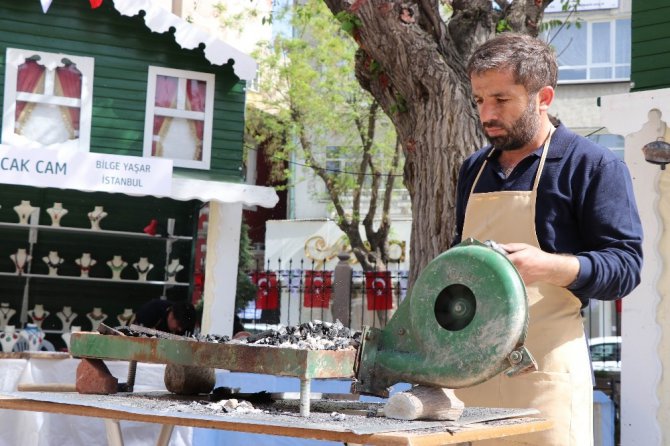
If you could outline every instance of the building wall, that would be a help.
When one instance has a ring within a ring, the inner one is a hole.
[[[312,268],[313,261],[318,270],[323,267],[328,270],[332,270],[338,262],[337,254],[341,251],[339,247],[344,235],[334,221],[325,219],[315,219],[311,220],[291,220],[267,221],[265,256],[265,262],[264,266],[270,269],[300,269],[302,264],[306,270]],[[390,239],[405,242],[405,259],[397,264],[393,262],[393,267],[403,270],[409,269],[409,244],[411,228],[411,220],[399,220],[393,222]]]
[[[579,134],[587,135],[593,132],[609,133],[608,129],[602,129],[600,114],[599,98],[608,95],[626,93],[630,91],[630,82],[611,82],[609,83],[579,84],[568,84],[558,85],[556,92],[556,97],[549,111],[568,127]]]
[[[661,170],[658,165],[646,162],[642,149],[645,144],[662,139],[668,142],[670,133],[666,133],[670,119],[670,89],[663,89],[608,96],[602,98],[602,123],[614,132],[625,136],[625,160],[631,172],[635,194],[643,226],[644,236],[643,248],[644,260],[640,285],[628,296],[623,299],[622,311],[621,444],[628,446],[646,446],[670,444],[670,379],[664,371],[670,366],[668,354],[670,350],[670,260],[667,255],[670,251],[670,181],[668,169]]]
[[[601,129],[599,98],[606,95],[626,93],[630,90],[631,82],[613,82],[567,83],[559,81],[554,102],[550,109],[550,113],[554,115],[575,132],[583,135],[587,135],[593,132],[608,133],[607,129]],[[632,0],[620,0],[618,9],[607,9],[580,11],[576,16],[563,13],[549,13],[545,15],[545,22],[556,19],[571,22],[573,27],[578,20],[587,20],[591,21],[608,20],[631,17]],[[555,4],[560,0],[554,0]]]

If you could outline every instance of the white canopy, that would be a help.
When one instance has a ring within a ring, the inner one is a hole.
[[[183,19],[166,10],[151,0],[114,0],[114,7],[121,15],[132,16],[138,15],[142,11],[146,12],[144,19],[147,27],[153,31],[159,33],[168,32],[171,27],[175,29],[174,35],[177,43],[184,49],[190,49],[197,48],[201,43],[206,45],[204,51],[206,57],[213,65],[226,65],[231,58],[234,62],[234,72],[240,78],[249,82],[254,78],[257,68],[257,64],[254,59],[219,39],[200,30]]]
[[[273,188],[269,187],[197,179],[173,175],[172,184],[172,192],[169,197],[178,200],[184,200],[197,199],[205,202],[214,201],[222,203],[241,203],[247,206],[261,206],[267,208],[271,208],[275,206],[279,200],[278,196]]]

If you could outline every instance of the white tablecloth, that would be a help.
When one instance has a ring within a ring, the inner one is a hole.
[[[105,421],[99,418],[22,411],[0,410],[0,446],[94,446],[106,444]],[[17,390],[18,383],[75,383],[76,369],[79,359],[33,359],[0,359],[0,391],[12,392]],[[155,444],[161,428],[159,424],[124,421],[119,422],[125,446],[144,446]],[[165,365],[138,363],[134,390],[138,392],[147,391],[165,390],[163,378]],[[169,446],[189,446],[193,444],[193,428],[180,426],[175,426]],[[127,377],[128,363],[124,361],[112,361],[106,360],[105,363],[119,382],[125,382]]]

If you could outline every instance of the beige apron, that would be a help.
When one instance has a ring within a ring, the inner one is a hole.
[[[511,378],[502,373],[487,382],[470,388],[458,390],[457,394],[469,407],[534,408],[540,410],[540,417],[550,419],[555,427],[548,431],[474,443],[480,445],[588,446],[593,444],[592,425],[592,385],[589,356],[587,351],[582,320],[580,313],[580,301],[566,289],[544,283],[539,283],[527,287],[530,317],[528,334],[525,344],[538,363],[539,371]],[[487,193],[473,193],[487,160],[481,168],[473,185],[466,210],[462,239],[472,237],[480,241],[491,240],[501,243],[521,242],[539,247],[535,226],[535,215],[538,184],[544,165],[549,145],[548,140],[544,147],[537,174],[531,191],[503,191]]]

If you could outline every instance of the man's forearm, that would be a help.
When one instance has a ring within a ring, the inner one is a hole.
[[[500,246],[509,253],[508,258],[515,266],[527,286],[537,282],[545,282],[557,286],[566,287],[573,283],[579,273],[580,266],[579,261],[576,256],[571,255],[555,254],[548,253],[528,244],[516,243],[508,243]]]

